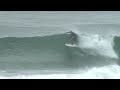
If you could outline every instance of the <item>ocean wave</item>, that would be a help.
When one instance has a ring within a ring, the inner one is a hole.
[[[69,47],[64,45],[69,42],[69,35],[64,33],[65,34],[60,34],[48,36],[40,37],[39,36],[35,37],[8,37],[0,38],[0,69],[24,69],[55,69],[76,68],[90,66],[99,66],[109,64],[115,62],[116,58],[116,53],[109,42],[107,40],[103,39],[99,40],[99,36],[97,35],[86,35],[77,33],[77,34],[79,38],[79,47]]]

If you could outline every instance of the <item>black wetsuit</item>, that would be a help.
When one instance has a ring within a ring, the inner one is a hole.
[[[70,35],[70,40],[72,44],[77,44],[78,42],[78,37],[75,33],[71,31],[70,33],[69,31]]]

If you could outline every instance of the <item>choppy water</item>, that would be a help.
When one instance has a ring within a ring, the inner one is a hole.
[[[119,31],[120,27],[120,12],[80,12],[82,11],[76,12],[40,12],[42,11],[37,12],[33,11],[33,12],[24,11],[24,12],[9,11],[3,12],[1,10],[0,15],[0,78],[57,78],[80,78],[84,79],[91,78],[95,79],[98,78],[105,79],[112,78],[116,78],[114,79],[120,78],[120,68],[119,63],[120,63],[119,59],[120,55],[120,35]],[[65,33],[71,30],[77,34],[79,42],[77,47],[69,47],[64,44],[69,43],[69,35]]]

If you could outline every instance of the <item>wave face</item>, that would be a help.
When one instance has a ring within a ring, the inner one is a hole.
[[[105,46],[107,42],[105,40],[99,41],[95,41],[97,40],[97,37],[89,36],[79,34],[79,47],[72,47],[64,46],[66,45],[64,44],[69,42],[69,35],[65,34],[60,34],[56,35],[47,36],[39,37],[8,37],[0,38],[0,69],[5,70],[9,69],[14,70],[14,69],[18,70],[19,69],[23,70],[32,69],[38,70],[49,69],[71,69],[83,67],[87,67],[98,66],[104,65],[112,63],[116,61],[116,54],[111,50],[109,49],[113,49],[111,47],[107,47]],[[115,43],[115,50],[117,50],[116,48],[118,48],[120,46],[116,43]],[[119,42],[118,41],[116,38],[114,42],[115,42]],[[96,39],[96,40],[93,40],[93,38]],[[99,44],[95,44],[95,42],[97,43]],[[109,54],[107,53],[108,51],[109,53]]]
[[[51,68],[57,66],[55,67],[59,67],[61,65],[63,66],[63,64],[62,62],[66,60],[67,58],[67,54],[65,50],[66,50],[64,44],[66,42],[67,38],[67,36],[63,34],[64,35],[57,35],[41,37],[23,37],[19,38],[15,37],[10,37],[0,38],[0,64],[1,62],[0,68],[3,69],[12,68],[10,69],[17,68],[24,68],[22,69],[30,68],[32,69],[37,68],[41,69],[42,67],[46,68],[51,67]],[[62,64],[60,64],[61,62]]]

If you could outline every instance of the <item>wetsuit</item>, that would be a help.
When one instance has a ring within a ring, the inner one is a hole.
[[[78,42],[78,36],[73,32],[71,31],[69,32],[70,36],[70,42],[73,44],[77,44]]]

